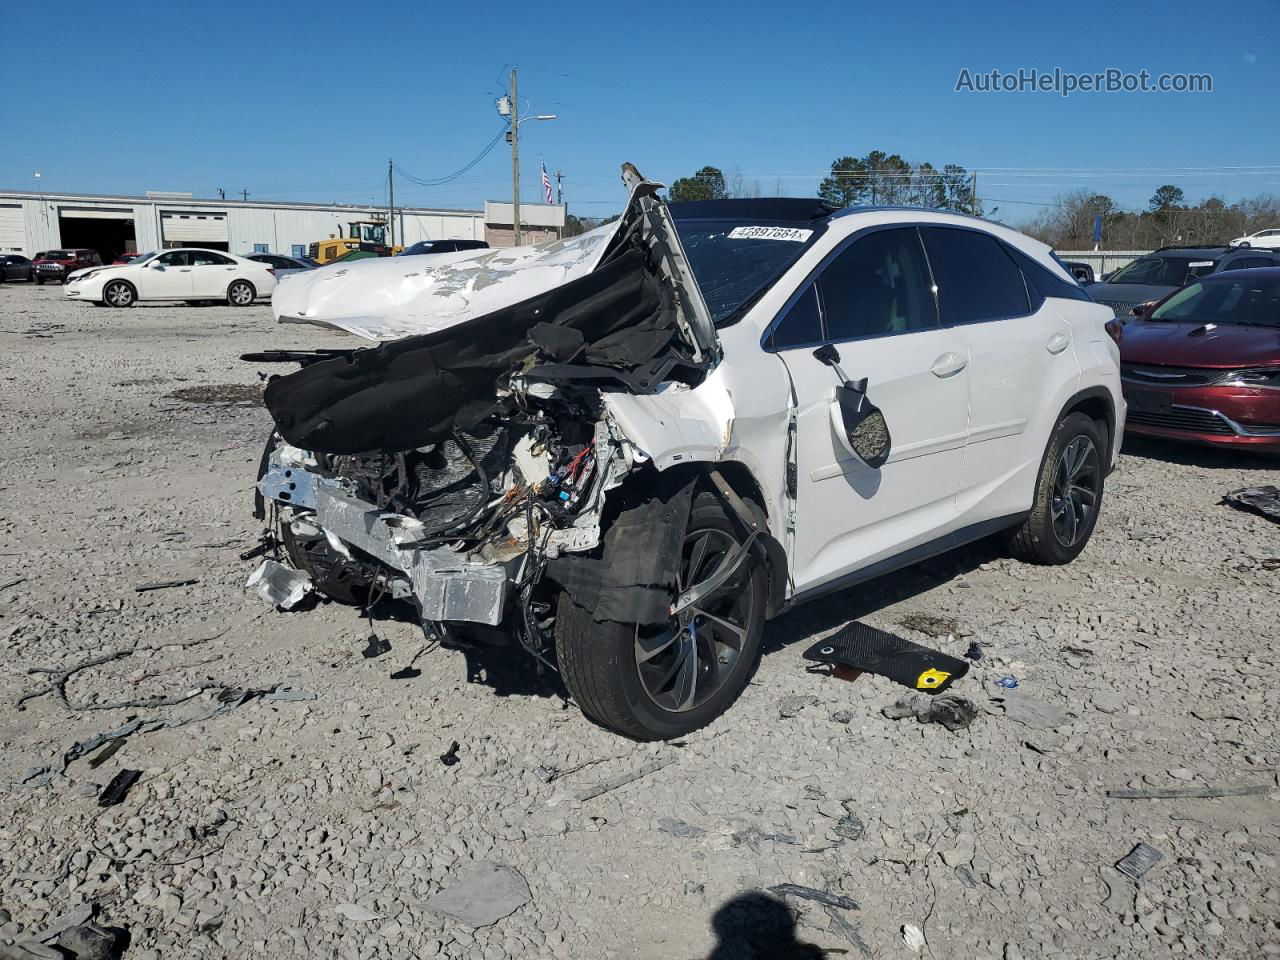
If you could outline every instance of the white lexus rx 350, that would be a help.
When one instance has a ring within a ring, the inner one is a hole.
[[[728,200],[666,206],[653,185],[626,167],[630,203],[620,220],[579,237],[542,246],[447,255],[407,271],[403,260],[367,261],[315,270],[281,285],[272,304],[279,318],[347,329],[381,344],[347,351],[273,351],[246,360],[299,362],[302,369],[271,380],[264,397],[276,425],[259,473],[257,514],[269,518],[286,560],[331,598],[359,604],[394,596],[412,604],[426,631],[461,644],[512,639],[512,655],[557,670],[582,710],[599,723],[640,740],[678,737],[715,719],[741,694],[758,660],[764,621],[790,607],[986,536],[1002,536],[1015,556],[1033,563],[1067,564],[1084,549],[1095,527],[1125,422],[1112,311],[1091,301],[1046,245],[985,219],[926,209],[828,208],[815,200]]]

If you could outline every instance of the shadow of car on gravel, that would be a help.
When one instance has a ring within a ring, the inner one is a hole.
[[[997,538],[990,537],[831,594],[798,607],[765,624],[761,653],[766,656],[784,649],[793,643],[810,640],[816,635],[832,630],[929,591],[975,570],[984,564],[1008,556]]]

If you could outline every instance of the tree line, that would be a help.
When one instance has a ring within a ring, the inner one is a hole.
[[[1048,208],[1017,228],[1059,249],[1070,250],[1091,249],[1094,245],[1095,218],[1102,218],[1101,250],[1146,250],[1168,245],[1225,245],[1229,240],[1267,228],[1280,227],[1280,196],[1265,194],[1228,204],[1221,196],[1211,196],[1194,205],[1187,204],[1183,189],[1169,183],[1158,188],[1143,211],[1122,211],[1110,197],[1081,190],[1062,195]]]
[[[899,155],[876,150],[861,157],[845,156],[832,161],[829,174],[820,182],[818,196],[833,207],[840,208],[856,205],[895,205],[916,206],[981,214],[981,204],[976,195],[974,178],[964,167],[950,163],[938,168],[927,162],[915,163],[905,160]],[[676,202],[762,196],[766,193],[757,181],[748,181],[738,172],[727,178],[719,167],[705,166],[692,175],[675,180],[669,190],[669,200]],[[780,181],[774,195],[783,195]]]

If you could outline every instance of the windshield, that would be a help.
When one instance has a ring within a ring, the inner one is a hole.
[[[726,220],[676,220],[676,226],[686,255],[713,320],[718,325],[749,303],[770,286],[801,254],[815,230],[782,223],[746,223]]]
[[[1280,327],[1280,276],[1273,275],[1256,278],[1244,277],[1236,273],[1232,282],[1217,281],[1193,284],[1173,295],[1150,315],[1149,320],[1205,324],[1229,324],[1272,327]]]
[[[1181,286],[1191,278],[1200,277],[1212,271],[1214,261],[1182,257],[1142,257],[1121,269],[1110,277],[1108,282],[1117,284],[1122,283],[1173,286]]]
[[[155,250],[147,253],[140,254],[133,257],[129,262],[132,265],[138,265],[150,260],[158,254]]]
[[[435,241],[420,241],[401,251],[401,256],[406,256],[427,254],[433,252]]]
[[[74,252],[62,250],[52,250],[42,255],[45,259],[58,260],[75,259]]]

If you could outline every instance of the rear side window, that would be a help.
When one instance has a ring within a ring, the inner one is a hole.
[[[927,261],[916,228],[901,228],[874,231],[858,238],[824,267],[817,281],[827,340],[838,341],[905,333],[938,327],[938,315]]]
[[[778,350],[820,344],[823,338],[815,284],[810,284],[782,318],[772,334],[773,348]]]
[[[1078,282],[1066,280],[1045,267],[1028,255],[1010,245],[1003,245],[1006,251],[1020,268],[1025,279],[1033,310],[1038,309],[1045,297],[1072,299],[1091,302],[1091,299]]]
[[[939,291],[938,296],[944,322],[950,325],[977,323],[1025,315],[1031,312],[1027,289],[1020,270],[1000,242],[989,235],[965,229],[927,227],[922,230]]]
[[[190,254],[190,262],[192,266],[223,265],[233,264],[235,262],[214,252],[204,251],[192,251]]]

